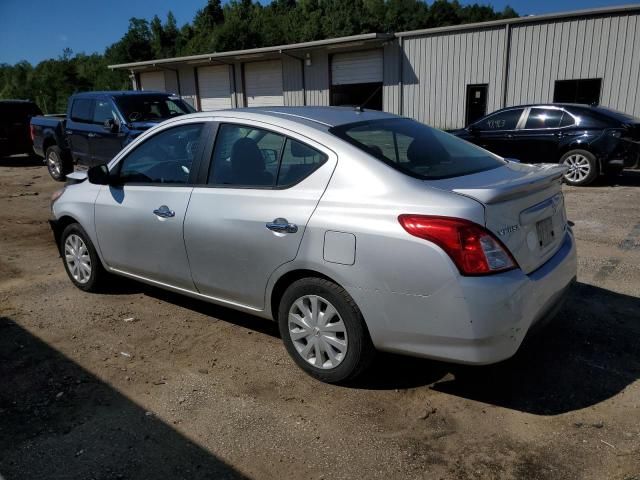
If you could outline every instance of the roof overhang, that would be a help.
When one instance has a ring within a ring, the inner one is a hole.
[[[364,34],[292,44],[241,50],[187,56],[111,65],[107,68],[114,69],[124,69],[134,71],[141,71],[149,69],[171,69],[178,66],[191,65],[221,64],[258,59],[265,59],[278,58],[284,54],[292,55],[296,52],[303,52],[315,49],[324,48],[332,50],[351,49],[381,44],[394,38],[393,34],[370,33]]]

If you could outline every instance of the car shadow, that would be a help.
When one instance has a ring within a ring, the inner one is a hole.
[[[604,175],[599,177],[590,185],[586,188],[629,186],[635,187],[636,186],[640,186],[640,170],[634,169],[636,170],[624,170],[620,175],[610,176]]]
[[[382,390],[415,388],[428,385],[433,390],[494,405],[539,415],[555,415],[587,407],[609,399],[640,378],[640,299],[578,282],[570,292],[565,305],[552,322],[526,339],[517,354],[509,360],[490,366],[466,366],[385,353],[378,353],[371,368],[356,380],[348,384],[347,388]],[[151,297],[274,337],[279,337],[277,324],[268,320],[125,279],[111,293],[143,293]]]
[[[640,299],[612,292],[598,287],[579,283],[573,288],[565,305],[553,322],[526,340],[513,358],[492,366],[479,367],[448,365],[443,363],[399,358],[378,365],[368,374],[374,377],[360,386],[370,388],[406,388],[429,384],[433,390],[493,405],[539,415],[555,415],[584,408],[609,399],[640,378]]]
[[[133,479],[168,478],[180,479],[231,478],[246,478],[232,467],[169,426],[157,417],[7,317],[0,317],[0,445],[0,477],[9,480],[25,478],[49,480],[75,478],[116,479],[122,478]]]
[[[0,167],[25,167],[44,166],[43,159],[35,155],[14,155],[12,156],[6,156],[4,157],[0,156]]]

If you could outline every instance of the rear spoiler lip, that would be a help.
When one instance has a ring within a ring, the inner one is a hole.
[[[539,165],[540,169],[533,175],[524,177],[504,185],[497,185],[478,188],[467,188],[453,189],[452,191],[458,194],[470,197],[480,201],[485,204],[492,204],[502,202],[520,196],[524,193],[530,194],[547,188],[554,183],[561,183],[563,177],[567,170],[566,166],[553,164]]]

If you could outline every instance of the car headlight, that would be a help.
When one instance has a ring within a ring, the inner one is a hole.
[[[53,206],[56,201],[61,197],[65,190],[65,188],[62,188],[52,193],[54,194],[51,195],[51,200],[50,205],[52,210],[53,210]]]

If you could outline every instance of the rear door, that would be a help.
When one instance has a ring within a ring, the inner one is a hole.
[[[281,265],[294,259],[309,219],[324,191],[337,161],[334,153],[313,141],[292,132],[254,122],[224,123],[219,126],[209,168],[203,170],[191,197],[184,227],[184,236],[194,282],[200,293],[224,301],[263,310],[266,285],[271,274]]]
[[[522,127],[514,131],[510,140],[513,149],[521,154],[519,158],[522,162],[532,163],[557,163],[559,159],[557,154],[561,131],[560,127],[562,118],[565,112],[560,108],[556,107],[530,107],[527,111]]]
[[[112,100],[106,96],[96,99],[93,115],[92,123],[90,127],[89,140],[91,163],[94,165],[104,163],[108,163],[121,149],[124,136],[119,130],[112,130],[106,126],[106,122],[111,121],[120,124],[120,119]]]
[[[90,142],[90,135],[94,135],[92,131],[93,114],[95,103],[95,99],[83,98],[73,98],[72,103],[70,117],[67,119],[65,131],[73,159],[78,163],[82,165],[87,165],[91,164]]]
[[[117,184],[102,187],[95,202],[95,224],[99,246],[103,257],[108,266],[120,272],[176,287],[190,290],[194,289],[183,239],[183,224],[187,207],[192,190],[192,169],[201,152],[203,122],[191,122],[161,130],[134,148],[111,169],[111,174],[118,180]]]
[[[524,153],[518,150],[512,140],[525,109],[523,108],[515,108],[495,113],[488,116],[470,126],[469,130],[471,135],[468,140],[494,153],[503,157],[521,159]]]

